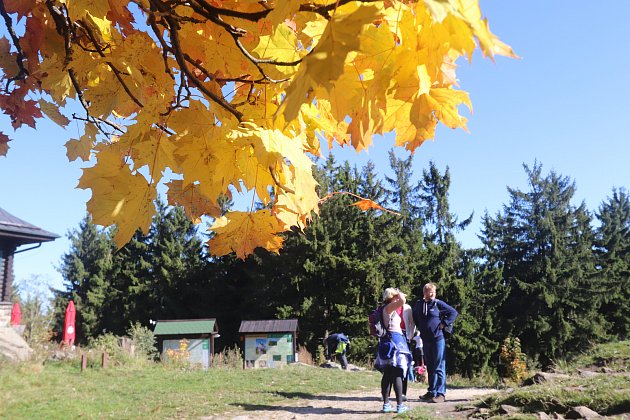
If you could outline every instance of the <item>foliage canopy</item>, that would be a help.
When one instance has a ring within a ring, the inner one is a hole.
[[[9,38],[0,38],[0,65],[4,90],[0,96],[0,108],[11,118],[13,129],[35,125],[35,120],[45,116],[65,127],[70,117],[85,124],[83,135],[66,143],[68,159],[95,163],[84,170],[78,186],[93,192],[87,207],[97,225],[117,225],[116,242],[122,247],[140,227],[146,234],[154,214],[158,184],[166,183],[169,204],[181,204],[192,221],[206,215],[216,219],[216,236],[209,242],[213,252],[220,255],[233,251],[242,258],[259,246],[276,252],[283,245],[279,233],[296,226],[303,229],[320,205],[309,155],[319,155],[321,140],[364,150],[376,135],[395,131],[396,144],[412,151],[433,136],[438,121],[451,128],[465,128],[466,120],[457,110],[462,104],[472,107],[466,92],[456,89],[455,62],[461,55],[470,59],[478,44],[485,56],[503,55],[515,57],[511,49],[491,33],[476,0],[371,1],[277,0],[266,2],[235,0],[4,0],[0,5]],[[266,207],[257,211],[220,213],[219,197],[250,189]],[[9,137],[0,132],[0,155],[7,154]]]

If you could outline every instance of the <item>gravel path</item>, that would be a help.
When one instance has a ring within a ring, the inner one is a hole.
[[[346,419],[369,419],[390,418],[394,416],[381,413],[382,402],[379,395],[380,391],[376,389],[369,391],[362,391],[349,393],[321,395],[282,402],[277,405],[263,405],[244,407],[244,411],[227,413],[210,417],[204,417],[208,420],[213,419],[251,420],[274,419],[284,420],[295,419],[319,420]],[[450,388],[447,393],[447,402],[439,404],[432,404],[419,401],[418,396],[427,390],[419,387],[410,388],[409,394],[411,398],[407,403],[411,408],[422,406],[431,411],[436,418],[465,418],[469,411],[463,412],[457,411],[456,407],[469,404],[480,397],[496,392],[494,389],[476,388]]]

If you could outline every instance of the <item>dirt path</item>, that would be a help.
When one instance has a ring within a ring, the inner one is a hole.
[[[327,419],[385,419],[393,416],[381,413],[382,403],[379,395],[380,391],[375,389],[370,391],[362,391],[349,393],[321,395],[282,402],[277,405],[262,405],[245,407],[245,411],[228,413],[224,413],[220,416],[208,417],[206,419],[258,420],[269,419],[287,420],[292,419],[322,420]],[[432,404],[419,401],[418,396],[426,390],[419,387],[413,387],[409,393],[410,399],[407,403],[412,409],[421,406],[425,407],[436,418],[465,418],[468,412],[457,411],[456,407],[469,404],[473,401],[482,396],[497,392],[493,389],[471,388],[450,388],[447,393],[447,402],[439,404]]]

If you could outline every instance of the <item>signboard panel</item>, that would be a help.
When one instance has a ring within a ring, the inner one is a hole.
[[[178,354],[186,355],[190,363],[200,365],[206,370],[209,366],[209,339],[172,339],[172,340],[163,340],[163,358],[168,361],[169,357],[169,354]]]
[[[293,337],[291,333],[282,333],[278,334],[267,334],[249,335],[245,337],[245,342],[244,346],[245,352],[245,368],[251,368],[278,367],[294,361],[293,348]]]

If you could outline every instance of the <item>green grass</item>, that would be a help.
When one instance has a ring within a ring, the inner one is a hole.
[[[600,345],[580,356],[570,364],[573,367],[604,367],[619,372],[626,372],[630,371],[630,340],[613,342]]]
[[[197,417],[250,409],[305,396],[330,392],[341,392],[367,388],[377,389],[381,376],[376,372],[349,372],[332,369],[317,369],[296,365],[281,369],[248,370],[230,369],[212,369],[205,371],[168,369],[160,365],[148,365],[144,367],[117,367],[105,369],[89,369],[81,373],[77,363],[49,363],[42,367],[37,365],[13,365],[3,364],[0,368],[0,418],[96,418]]]
[[[573,374],[567,378],[557,378],[552,381],[521,387],[516,387],[513,391],[496,394],[485,399],[483,405],[491,409],[496,414],[499,406],[503,404],[521,407],[524,413],[523,418],[527,417],[526,413],[547,412],[565,413],[569,408],[580,406],[586,406],[602,415],[612,416],[630,412],[630,377],[628,365],[630,361],[630,341],[623,341],[597,345],[572,361],[562,361],[559,365],[561,371]],[[580,376],[575,374],[578,369],[595,371],[599,374],[593,376]],[[608,369],[606,373],[602,373],[602,368]]]
[[[553,381],[525,387],[517,388],[512,392],[493,395],[484,399],[484,405],[494,410],[502,404],[522,407],[523,411],[531,413],[541,412],[552,413],[550,412],[563,413],[569,408],[579,406],[586,406],[602,415],[612,415],[630,412],[630,377],[617,375],[599,375],[594,377],[585,378],[581,377],[573,377],[565,379],[557,379]]]

